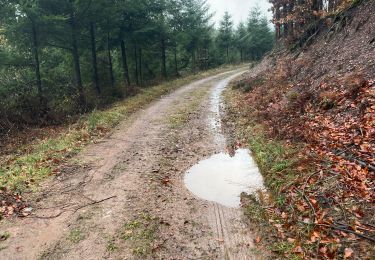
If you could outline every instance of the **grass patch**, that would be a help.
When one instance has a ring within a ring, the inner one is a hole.
[[[233,88],[235,89],[239,89],[245,93],[252,91],[255,88],[263,85],[265,81],[264,79],[260,77],[257,77],[250,81],[246,79],[241,79],[235,82],[234,81]]]
[[[207,93],[207,89],[203,87],[198,90],[193,91],[188,94],[190,97],[189,101],[181,106],[180,101],[178,104],[179,107],[172,114],[169,118],[168,123],[170,127],[175,129],[184,126],[189,120],[190,115],[195,112],[200,104]]]
[[[181,78],[148,88],[141,89],[137,95],[126,99],[105,110],[96,110],[88,114],[84,115],[74,124],[69,126],[55,137],[36,141],[21,148],[13,154],[0,158],[0,188],[9,190],[16,193],[21,193],[26,190],[38,188],[38,184],[48,176],[57,172],[60,164],[82,150],[86,145],[104,136],[115,126],[135,112],[153,101],[186,84],[195,80],[234,69],[236,67],[225,67],[227,68],[215,69],[202,73]],[[181,118],[177,120],[185,120]]]
[[[298,176],[298,174],[293,166],[297,164],[299,159],[296,155],[299,150],[297,147],[292,147],[281,141],[278,141],[267,138],[264,134],[265,130],[259,125],[253,125],[248,128],[248,134],[249,147],[253,152],[256,161],[262,173],[265,177],[266,185],[278,195],[281,189],[281,188],[290,185]]]
[[[116,251],[117,249],[118,251],[118,248],[114,241],[109,241],[107,244],[106,248],[107,252],[112,253]]]
[[[236,135],[239,140],[246,140],[251,151],[264,178],[268,192],[259,191],[258,196],[252,195],[243,196],[244,206],[244,212],[252,224],[258,229],[263,239],[271,252],[275,253],[279,257],[290,259],[300,259],[304,258],[298,253],[294,252],[299,245],[297,239],[292,241],[276,239],[279,236],[284,236],[285,221],[280,211],[274,211],[275,206],[284,209],[286,214],[293,214],[287,210],[292,210],[284,193],[284,189],[294,183],[299,178],[301,173],[298,169],[301,159],[298,152],[303,148],[294,144],[292,145],[283,141],[273,139],[265,135],[267,131],[263,127],[250,117],[244,106],[237,102],[243,98],[241,89],[234,89],[225,91],[225,98],[227,105],[227,114],[229,121],[235,123],[235,128]],[[299,233],[303,235],[308,234],[307,226],[301,224]],[[274,234],[270,236],[264,236],[261,234]]]
[[[69,241],[75,244],[83,240],[85,237],[81,230],[79,229],[74,229],[70,231],[68,238]]]
[[[158,229],[159,225],[158,219],[152,216],[147,213],[141,213],[137,219],[129,222],[125,224],[121,237],[124,240],[129,241],[132,249],[132,254],[139,256],[145,256],[151,254],[155,240],[157,239],[156,233]]]

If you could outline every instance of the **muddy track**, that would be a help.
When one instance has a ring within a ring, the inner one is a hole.
[[[219,102],[213,93],[219,93],[233,76],[242,71],[238,70],[207,78],[188,85],[150,105],[118,126],[112,135],[98,143],[90,146],[74,160],[74,164],[66,166],[62,174],[47,182],[41,192],[35,196],[34,213],[30,218],[12,220],[2,223],[0,228],[9,232],[11,237],[1,244],[0,259],[198,259],[258,259],[252,244],[253,238],[248,228],[242,220],[242,210],[229,208],[197,198],[186,189],[183,182],[184,173],[193,165],[202,159],[225,149],[224,137],[214,132],[221,128],[218,118]]]

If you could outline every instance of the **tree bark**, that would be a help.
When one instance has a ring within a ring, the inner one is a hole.
[[[113,86],[114,88],[115,81],[113,69],[112,57],[111,53],[110,38],[110,34],[108,29],[107,34],[107,50],[108,62],[109,66],[108,66],[110,78],[112,88]]]
[[[288,23],[289,35],[289,36],[293,41],[294,37],[294,22],[292,18]],[[292,0],[289,2],[289,6],[288,13],[287,15],[291,14],[293,12],[294,6],[295,5],[294,0]]]
[[[130,86],[130,82],[128,66],[127,61],[126,51],[125,42],[122,38],[120,43],[121,47],[121,52],[123,71],[125,83],[128,86]]]
[[[143,84],[143,72],[142,65],[143,67],[142,52],[142,48],[139,48],[139,74],[141,87]]]
[[[285,40],[287,38],[289,34],[289,29],[287,21],[286,23],[285,21],[283,25],[284,29],[284,36]],[[289,15],[288,14],[287,4],[284,4],[283,7],[283,18],[285,18]]]
[[[166,63],[166,45],[164,37],[162,37],[161,40],[161,56],[162,68],[161,73],[163,78],[165,79],[167,78]]]
[[[281,17],[280,8],[279,4],[276,4],[275,9],[276,26],[276,40],[278,41],[281,37],[281,28],[280,19]]]
[[[83,89],[83,88],[80,65],[80,59],[78,50],[76,21],[73,9],[73,7],[71,7],[70,14],[71,38],[72,52],[72,53],[75,75],[76,84],[79,96],[79,103],[82,109],[85,104],[85,99]]]
[[[95,26],[93,22],[90,22],[90,35],[91,45],[92,57],[93,73],[93,77],[96,90],[98,94],[101,94],[101,89],[99,84],[98,67],[97,62],[96,45]]]
[[[136,85],[139,86],[139,82],[138,67],[138,60],[137,49],[137,45],[134,41],[134,60],[135,64],[134,68],[135,66],[134,70],[135,68],[134,74],[136,82]]]
[[[175,76],[179,76],[178,66],[177,55],[177,46],[175,46],[174,49],[174,62],[175,72]]]
[[[44,109],[44,100],[42,88],[42,84],[40,68],[39,51],[39,45],[37,35],[36,26],[34,22],[35,21],[31,21],[32,33],[32,40],[33,44],[32,48],[34,57],[34,62],[36,81],[38,96],[41,109]]]
[[[195,54],[195,50],[192,50],[192,69],[194,74],[196,71],[196,65]]]
[[[335,0],[329,0],[328,6],[328,10],[329,12],[334,11],[335,7]]]
[[[227,63],[229,63],[229,46],[226,46],[226,51],[227,59]]]

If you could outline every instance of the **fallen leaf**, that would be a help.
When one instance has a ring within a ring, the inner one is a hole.
[[[353,254],[353,250],[350,248],[345,248],[344,253],[344,257],[345,259],[350,258]]]
[[[301,246],[299,246],[295,247],[296,248],[292,251],[295,253],[303,253],[303,250]]]

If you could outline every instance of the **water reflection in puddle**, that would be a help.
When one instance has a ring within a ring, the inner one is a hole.
[[[258,190],[264,190],[263,179],[258,168],[248,149],[238,149],[232,157],[226,153],[220,153],[200,162],[191,168],[185,175],[185,185],[192,193],[201,198],[210,201],[216,202],[229,207],[240,207],[240,196],[242,192],[249,193],[254,193]],[[240,72],[219,82],[215,87],[211,95],[210,102],[210,107],[208,115],[208,123],[211,128],[215,144],[220,150],[224,151],[226,147],[225,137],[222,131],[222,127],[220,113],[221,97],[222,93],[231,80],[244,72]]]
[[[185,175],[185,185],[192,193],[201,198],[210,201],[216,202],[229,207],[240,207],[240,195],[242,192],[251,193],[264,188],[262,175],[261,175],[255,162],[251,156],[249,150],[245,149],[238,149],[233,157],[225,153],[216,154],[209,158],[200,162],[191,168]]]

